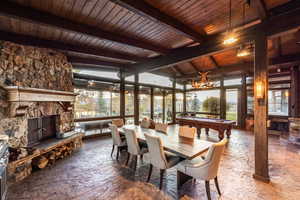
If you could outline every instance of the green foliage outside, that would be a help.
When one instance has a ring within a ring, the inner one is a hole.
[[[204,101],[202,107],[203,105],[203,110],[204,112],[215,113],[219,113],[220,107],[220,99],[217,97],[210,97],[208,98]]]

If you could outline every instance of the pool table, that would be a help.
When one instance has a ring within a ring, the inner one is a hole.
[[[219,132],[218,136],[221,141],[224,137],[224,135],[225,131],[228,138],[229,138],[231,134],[231,130],[233,126],[235,123],[235,121],[219,119],[200,118],[198,117],[177,117],[176,120],[179,125],[186,125],[194,127],[198,128],[197,129],[197,134],[199,138],[201,133],[201,128],[205,128],[205,129],[207,136],[209,133],[209,129],[213,129]]]

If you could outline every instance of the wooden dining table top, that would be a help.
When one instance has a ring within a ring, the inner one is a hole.
[[[177,155],[185,159],[192,159],[198,156],[207,151],[212,144],[214,144],[215,143],[203,140],[202,140],[196,137],[193,139],[179,136],[179,126],[177,125],[172,125],[168,126],[167,133],[159,132],[152,129],[141,128],[140,126],[134,125],[126,125],[118,129],[121,134],[125,134],[125,129],[130,129],[135,130],[138,140],[142,142],[146,142],[145,136],[144,135],[145,133],[158,136],[161,138],[164,149]]]

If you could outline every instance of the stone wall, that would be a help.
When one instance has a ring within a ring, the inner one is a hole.
[[[63,54],[54,50],[20,45],[13,43],[4,41],[0,41],[0,134],[5,134],[10,136],[10,146],[15,148],[19,147],[23,147],[27,145],[27,119],[32,118],[50,115],[61,115],[60,119],[58,123],[58,132],[66,132],[74,129],[74,120],[73,109],[66,110],[63,106],[55,102],[21,102],[7,103],[7,91],[2,87],[9,86],[15,86],[35,88],[74,92],[72,81],[72,65],[68,63],[66,56]],[[23,115],[11,118],[9,113],[13,113],[20,105],[24,106],[26,110]]]

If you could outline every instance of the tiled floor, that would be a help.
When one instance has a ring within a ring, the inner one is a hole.
[[[145,182],[148,170],[148,165],[140,163],[136,175],[131,169],[124,166],[124,154],[121,158],[120,163],[110,157],[111,145],[111,138],[86,140],[84,146],[80,151],[75,153],[70,157],[57,162],[55,166],[35,172],[29,177],[23,181],[10,187],[9,190],[9,200],[68,200],[72,199],[79,200],[120,199],[151,199],[155,200],[160,199],[206,199],[205,187],[203,181],[197,181],[196,184],[188,183],[183,186],[179,192],[176,188],[176,169],[167,170],[165,182],[162,192],[158,190],[159,172],[157,169],[153,171],[153,177],[149,184]],[[219,198],[212,181],[211,186],[212,199],[241,200],[256,200],[260,199],[271,200],[300,200],[300,149],[292,145],[288,145],[286,141],[275,136],[271,136],[269,142],[270,171],[271,183],[268,184],[257,181],[252,178],[254,153],[254,139],[252,133],[237,130],[233,130],[231,138],[222,160],[219,175],[219,183],[223,194]],[[217,141],[217,135],[212,133],[208,140]],[[201,139],[207,139],[204,133]]]

